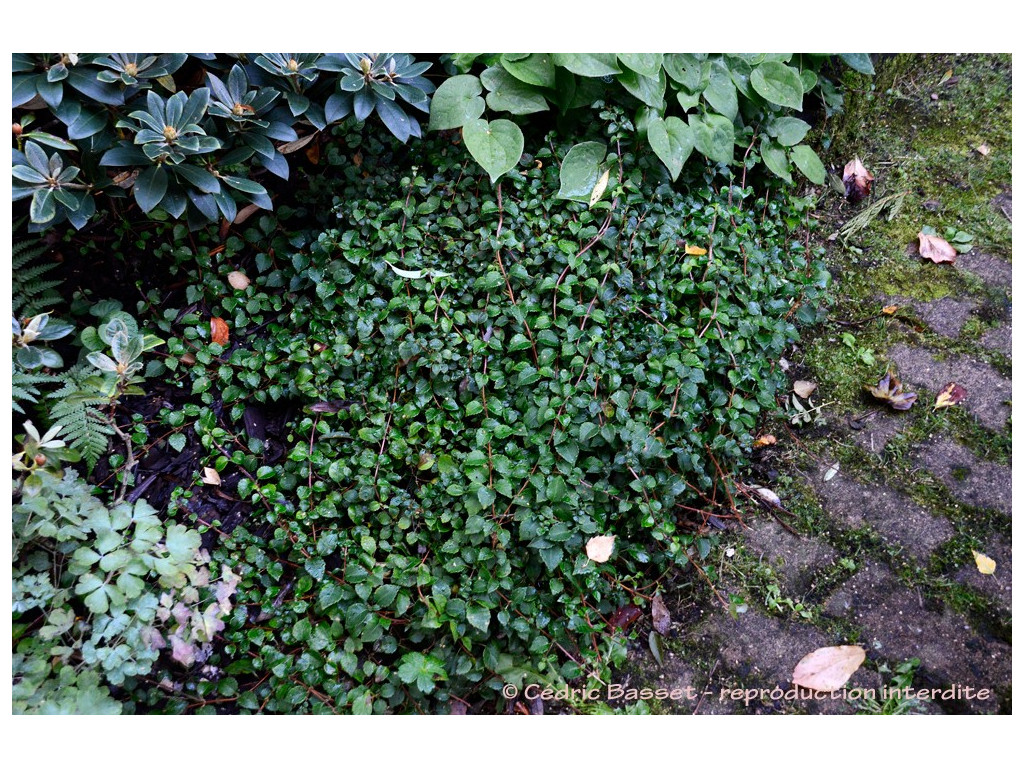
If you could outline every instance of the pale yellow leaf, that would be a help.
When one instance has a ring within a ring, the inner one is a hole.
[[[977,568],[979,572],[985,575],[990,575],[995,572],[997,565],[993,559],[979,552],[972,550]]]
[[[606,189],[609,179],[610,169],[606,169],[597,182],[594,187],[591,195],[589,204],[591,207],[597,203],[602,197]]]
[[[830,692],[842,688],[867,657],[862,646],[848,645],[819,648],[803,657],[794,669],[793,684],[818,691]]]
[[[614,548],[615,536],[597,536],[591,538],[586,545],[586,553],[588,558],[595,562],[601,563],[606,562],[610,558]]]
[[[251,281],[243,272],[237,271],[232,271],[227,276],[228,283],[236,290],[244,290],[249,286]]]
[[[213,467],[203,467],[203,476],[202,480],[204,484],[215,485],[221,485],[221,479],[218,472]]]
[[[685,251],[686,255],[702,256],[707,254],[707,250],[698,246],[694,246],[687,244],[685,246]]]

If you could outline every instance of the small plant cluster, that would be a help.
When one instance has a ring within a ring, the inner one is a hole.
[[[691,195],[645,184],[646,160],[623,139],[596,164],[611,176],[598,199],[579,202],[560,196],[573,147],[561,144],[526,157],[494,189],[465,170],[466,155],[447,141],[425,141],[417,158],[332,184],[337,223],[322,232],[279,232],[268,215],[193,271],[187,299],[204,313],[167,310],[168,366],[183,377],[198,404],[163,416],[170,427],[196,431],[220,477],[254,506],[255,518],[225,536],[214,560],[239,576],[238,600],[255,607],[225,617],[223,667],[241,712],[321,712],[447,711],[453,700],[496,700],[505,682],[572,680],[623,659],[626,644],[609,622],[618,607],[642,596],[666,571],[693,563],[713,578],[709,540],[693,511],[726,499],[723,469],[742,462],[760,413],[776,408],[786,377],[772,363],[796,337],[796,321],[813,321],[828,275],[793,233],[806,220],[807,200],[753,202],[753,193],[709,172]],[[284,455],[275,458],[245,424],[248,407],[292,408]],[[615,553],[607,563],[589,559],[584,546],[594,536],[615,536]],[[231,330],[229,343],[213,342],[208,312]]]
[[[220,220],[234,221],[240,203],[270,210],[273,202],[265,184],[253,178],[266,172],[287,181],[290,171],[287,155],[306,145],[320,131],[351,116],[360,123],[376,113],[390,133],[403,142],[421,133],[419,123],[407,110],[428,111],[433,85],[422,76],[430,63],[417,62],[408,54],[320,54],[276,53],[225,55],[201,54],[13,54],[14,150],[12,170],[14,200],[29,199],[30,230],[40,230],[67,221],[79,230],[96,215],[98,199],[114,206],[114,200],[131,197],[142,212],[154,218],[184,218],[192,229]]]
[[[460,129],[467,148],[494,181],[515,168],[524,148],[523,122],[537,113],[555,108],[562,115],[600,102],[620,106],[632,117],[610,128],[613,132],[622,127],[642,138],[675,180],[694,150],[714,163],[733,164],[738,147],[745,168],[761,163],[777,176],[791,183],[794,166],[814,184],[824,184],[827,174],[815,151],[803,141],[812,126],[789,113],[803,111],[805,95],[820,92],[826,109],[836,110],[841,99],[830,82],[819,74],[828,57],[823,55],[789,54],[533,53],[459,54],[449,57],[451,76],[439,86],[432,105],[429,127],[433,130]],[[870,58],[863,54],[841,54],[842,61],[859,72],[874,73]]]

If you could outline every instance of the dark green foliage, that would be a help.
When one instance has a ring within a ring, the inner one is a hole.
[[[46,311],[60,303],[60,297],[55,289],[60,285],[60,280],[43,279],[57,268],[58,264],[52,261],[48,262],[38,260],[47,251],[46,246],[33,239],[14,243],[12,250],[12,313],[17,317],[30,317]]]
[[[241,576],[239,601],[256,607],[233,612],[225,630],[225,672],[238,682],[241,712],[445,711],[450,697],[496,699],[504,682],[575,679],[623,658],[624,642],[608,629],[613,610],[672,568],[707,558],[712,542],[693,533],[694,509],[713,510],[730,482],[721,474],[742,464],[760,413],[774,409],[785,378],[774,362],[796,338],[796,320],[813,320],[828,275],[796,237],[809,201],[770,201],[708,174],[689,196],[643,179],[650,158],[616,154],[605,200],[592,205],[558,199],[559,163],[569,146],[528,157],[496,188],[466,171],[467,155],[445,142],[426,142],[413,167],[378,167],[370,178],[336,182],[337,224],[323,233],[277,233],[268,216],[242,238],[254,250],[244,291],[224,288],[244,241],[229,242],[220,262],[200,256],[189,296],[228,321],[240,345],[230,351],[209,343],[207,321],[192,315],[169,343],[170,360],[196,349],[188,377],[200,404],[186,409],[222,477],[241,470],[238,493],[252,502],[260,519],[231,533],[216,556]],[[270,460],[240,425],[247,404],[276,402],[297,406],[284,457]],[[586,558],[585,543],[597,535],[617,535],[615,557],[601,565]],[[232,435],[210,408],[220,400],[238,428]],[[183,415],[167,414],[169,425],[180,428]]]

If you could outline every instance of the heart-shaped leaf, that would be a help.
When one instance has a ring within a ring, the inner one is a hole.
[[[446,80],[438,87],[431,100],[429,126],[429,130],[443,130],[459,128],[480,117],[485,110],[485,100],[481,97],[482,87],[479,79],[471,75],[457,75]]]
[[[463,128],[463,136],[467,148],[480,165],[489,173],[492,183],[516,166],[523,153],[524,139],[522,132],[516,124],[508,120],[501,119],[490,122],[483,119],[475,119],[467,122]]]
[[[561,199],[588,201],[602,173],[602,169],[607,153],[606,145],[600,142],[585,142],[573,146],[563,159],[560,170],[560,188],[556,196]]]
[[[677,117],[671,116],[664,119],[656,118],[650,121],[648,125],[648,140],[655,153],[668,169],[672,179],[677,179],[684,164],[694,148],[693,134],[689,125]]]

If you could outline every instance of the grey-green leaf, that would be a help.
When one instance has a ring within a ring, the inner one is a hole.
[[[476,119],[468,122],[463,129],[463,135],[466,146],[474,158],[488,173],[493,182],[515,167],[522,155],[524,146],[524,137],[519,127],[508,120],[501,119],[489,122],[482,119]]]
[[[853,69],[858,72],[869,75],[874,75],[875,71],[869,55],[865,53],[841,53],[839,56],[841,60]]]
[[[733,158],[735,135],[733,123],[722,115],[708,114],[702,117],[694,114],[689,116],[689,124],[692,131],[694,144],[697,150],[706,157],[714,162],[731,162]]]
[[[469,122],[478,118],[483,114],[485,107],[484,99],[480,96],[482,88],[479,78],[471,75],[457,75],[443,82],[434,94],[431,102],[429,124],[429,130],[445,130],[463,127]]]
[[[788,182],[792,182],[786,150],[767,137],[762,137],[761,148],[761,153],[762,159],[767,167],[775,174]]]
[[[607,154],[607,146],[600,142],[585,142],[573,146],[562,161],[560,172],[560,187],[557,197],[561,199],[588,201],[593,190],[602,172],[602,167]]]
[[[500,63],[512,76],[525,83],[541,87],[554,88],[556,84],[556,72],[551,53],[535,53],[530,55],[514,54],[501,54]]]
[[[657,78],[662,67],[663,61],[663,54],[657,53],[617,53],[618,61],[631,70],[646,77]]]
[[[548,110],[548,103],[544,96],[529,85],[514,77],[502,67],[495,66],[487,69],[481,74],[480,79],[487,91],[486,102],[489,108],[496,111],[505,111],[519,115]]]
[[[618,74],[622,71],[617,65],[615,54],[597,53],[555,53],[553,57],[554,63],[578,75],[589,77],[601,77]]]
[[[776,138],[779,144],[786,146],[792,146],[797,144],[802,141],[810,129],[810,125],[804,121],[794,117],[779,117],[771,123],[769,129],[769,133]]]
[[[750,77],[751,85],[757,93],[771,103],[798,110],[802,109],[803,85],[799,72],[795,69],[780,62],[769,61],[761,64],[754,69]]]
[[[703,96],[715,110],[730,120],[734,120],[738,112],[738,100],[736,88],[728,69],[722,62],[716,62],[712,65],[708,85],[703,92]]]
[[[694,148],[693,134],[689,125],[677,117],[671,116],[664,119],[656,118],[651,120],[648,126],[648,139],[655,153],[668,169],[673,180],[677,179],[684,164]]]
[[[793,147],[790,151],[790,157],[799,170],[813,183],[819,185],[824,183],[826,178],[826,171],[820,159],[813,149],[806,145],[800,145]]]

